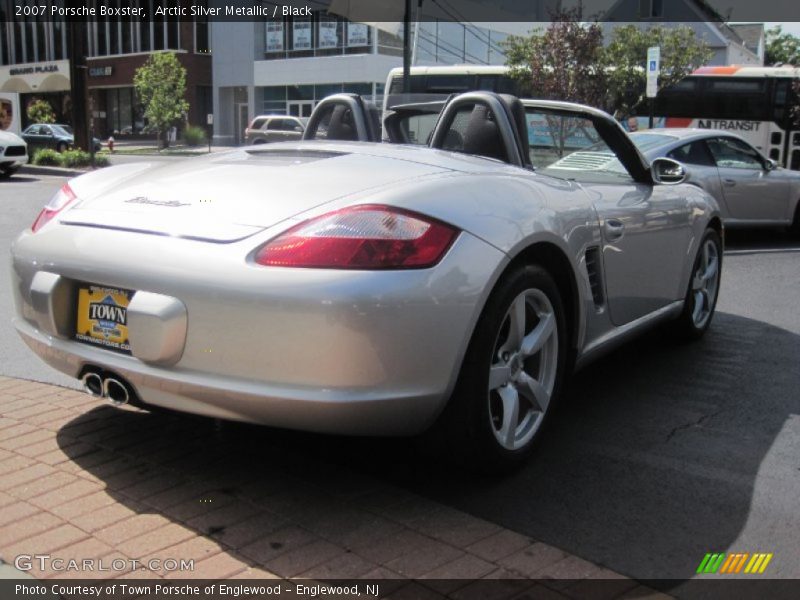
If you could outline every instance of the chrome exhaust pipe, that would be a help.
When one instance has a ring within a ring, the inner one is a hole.
[[[105,396],[104,385],[102,378],[98,373],[89,371],[83,376],[81,380],[84,389],[90,396],[99,398]]]
[[[114,406],[121,406],[127,404],[130,398],[128,387],[121,381],[112,377],[108,377],[103,382],[103,394]]]

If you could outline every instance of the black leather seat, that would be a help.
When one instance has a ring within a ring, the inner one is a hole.
[[[494,158],[505,162],[509,160],[498,125],[489,108],[482,104],[476,104],[472,110],[466,130],[463,136],[463,153]]]

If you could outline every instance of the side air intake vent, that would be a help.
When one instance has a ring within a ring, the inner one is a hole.
[[[599,308],[603,306],[605,302],[602,281],[602,267],[600,254],[598,246],[587,249],[585,259],[593,300],[596,307]]]

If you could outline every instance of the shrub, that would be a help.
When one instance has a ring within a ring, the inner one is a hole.
[[[36,165],[45,166],[61,166],[61,154],[52,149],[41,149],[36,151],[32,158],[31,162]]]
[[[90,154],[84,151],[75,149],[77,150],[70,150],[66,151],[61,154],[62,160],[62,166],[70,168],[89,166],[91,163],[91,158]]]
[[[33,123],[54,123],[56,119],[56,116],[51,105],[46,100],[40,99],[36,99],[28,105],[26,112],[29,120]]]
[[[183,133],[184,142],[189,146],[196,146],[206,144],[206,131],[201,127],[197,126],[187,125]]]

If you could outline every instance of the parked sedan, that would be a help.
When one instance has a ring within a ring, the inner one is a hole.
[[[37,355],[57,369],[81,380],[87,392],[115,403],[164,407],[213,417],[330,433],[368,435],[414,435],[428,430],[444,450],[488,470],[518,465],[533,449],[573,367],[584,365],[635,333],[667,320],[691,340],[701,337],[712,322],[722,273],[722,226],[716,201],[698,187],[683,184],[683,167],[669,158],[646,162],[620,126],[607,113],[585,106],[473,92],[454,97],[446,104],[426,146],[338,140],[370,138],[370,120],[363,103],[342,94],[337,107],[324,102],[309,121],[309,140],[248,147],[171,164],[128,163],[82,175],[66,183],[14,243],[11,252],[16,329]],[[602,145],[616,163],[584,170],[565,158],[590,142]],[[528,140],[527,122],[540,123],[536,139]]]
[[[47,148],[62,152],[71,148],[74,144],[74,136],[71,126],[60,124],[32,124],[25,129],[22,133],[22,137],[31,149],[42,149]],[[93,138],[94,148],[96,152],[100,150],[102,146],[100,140]]]
[[[18,136],[12,132],[4,131],[0,131],[0,178],[7,178],[14,174],[20,167],[28,162],[27,144]]]
[[[800,172],[780,168],[775,161],[765,157],[747,141],[730,132],[704,129],[676,129],[632,133],[630,137],[647,158],[668,157],[679,161],[687,167],[687,180],[712,194],[718,201],[723,219],[727,226],[789,226],[800,234]]]

